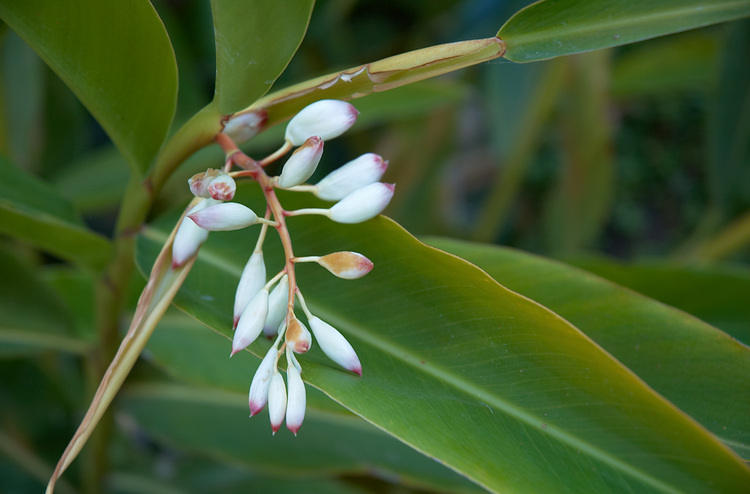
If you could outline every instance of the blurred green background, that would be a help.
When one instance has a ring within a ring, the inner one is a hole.
[[[327,144],[319,176],[364,152],[374,151],[391,161],[385,181],[398,183],[397,193],[386,213],[416,236],[445,236],[514,247],[571,262],[696,315],[746,343],[750,342],[750,309],[746,308],[750,274],[750,75],[750,22],[741,20],[618,48],[530,64],[496,61],[354,102],[361,113],[359,122],[346,136]],[[15,34],[3,26],[0,38],[0,155],[41,177],[67,198],[94,229],[109,235],[128,176],[128,166],[72,93]],[[301,48],[275,87],[280,88],[312,77],[435,44],[494,35],[507,18],[530,2],[466,0],[319,0]],[[0,474],[3,493],[39,492],[56,460],[79,422],[85,397],[78,347],[63,353],[4,344],[0,349]],[[231,492],[252,479],[263,493],[300,487],[279,481],[280,472],[246,470],[238,460],[168,445],[136,427],[122,413],[114,446],[111,492]],[[46,299],[48,307],[31,324],[70,326],[85,338],[93,338],[93,321],[64,307],[85,307],[90,299],[90,280],[71,273],[53,257],[42,257],[17,242],[3,237],[2,305],[25,304],[24,292]],[[215,70],[212,25],[209,2],[182,0],[154,1],[175,47],[180,76],[177,122],[183,121],[212,99]],[[440,490],[439,486],[404,480],[383,464],[343,471],[334,483],[304,484],[312,492],[413,492]],[[155,216],[187,201],[186,178],[222,162],[221,152],[212,148],[201,151],[182,166],[164,192]],[[245,147],[252,156],[261,157],[274,149],[281,131],[274,128]],[[24,274],[40,261],[46,266],[44,287],[25,280]],[[72,492],[80,474],[74,467],[58,492]],[[135,377],[159,372],[156,363],[138,366]],[[133,304],[143,282],[133,280]]]

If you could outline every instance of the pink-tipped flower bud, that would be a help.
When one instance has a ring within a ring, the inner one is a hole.
[[[317,262],[337,277],[344,279],[357,279],[362,277],[369,273],[373,267],[373,263],[366,257],[359,253],[348,251],[337,252],[320,257]]]
[[[288,275],[284,275],[274,289],[271,291],[269,299],[269,309],[267,318],[263,330],[266,337],[271,338],[277,335],[279,327],[287,314],[287,310],[289,291]]]
[[[198,173],[189,178],[188,181],[189,187],[191,191],[196,197],[209,198],[208,187],[211,181],[219,175],[222,171],[215,169],[208,169],[204,172]]]
[[[215,177],[209,184],[207,188],[207,192],[212,199],[223,201],[229,201],[233,199],[236,191],[236,184],[233,178],[228,174],[222,172],[219,176]]]
[[[262,289],[251,299],[242,313],[238,322],[233,338],[231,356],[244,349],[255,341],[262,330],[268,313],[268,301],[269,295],[268,290]]]
[[[236,327],[242,313],[251,299],[262,289],[266,282],[266,270],[262,251],[253,253],[244,267],[237,289],[235,296],[233,316],[233,328]]]
[[[287,345],[293,352],[298,354],[305,353],[310,349],[312,341],[312,336],[309,330],[295,317],[290,321],[285,334],[285,341]]]
[[[257,110],[250,112],[241,114],[234,116],[226,123],[222,132],[230,137],[235,143],[240,144],[250,139],[263,130],[267,120],[267,110]]]
[[[334,221],[348,224],[364,222],[376,216],[382,212],[390,201],[394,193],[395,185],[376,182],[359,189],[350,194],[330,208],[330,218]]]
[[[311,104],[301,110],[287,125],[285,139],[297,147],[310,137],[318,136],[325,141],[332,139],[342,134],[352,126],[356,120],[358,112],[352,105],[344,101],[332,100],[322,100]]]
[[[287,399],[285,386],[282,376],[277,370],[271,378],[268,391],[268,406],[271,425],[274,435],[279,429],[284,419]]]
[[[249,396],[249,405],[251,416],[253,416],[260,412],[266,406],[268,399],[268,394],[269,384],[273,371],[274,363],[275,363],[278,350],[276,347],[271,347],[261,362],[254,376],[250,387]]]
[[[322,156],[324,144],[322,139],[316,135],[307,139],[290,157],[285,164],[278,181],[279,186],[286,188],[295,186],[304,183],[314,172]]]
[[[209,169],[203,172],[193,175],[188,181],[191,192],[197,197],[206,198],[211,198],[216,200],[225,201],[233,199],[236,189],[236,184],[233,178],[228,174],[220,170],[214,169]]]
[[[321,199],[335,201],[342,199],[356,190],[380,180],[387,169],[388,162],[383,160],[379,155],[372,153],[367,153],[333,171],[321,180],[316,186],[315,194]]]
[[[244,228],[258,223],[258,217],[250,208],[238,203],[221,203],[203,209],[195,213],[188,215],[197,225],[206,230],[211,231],[230,231]]]
[[[192,256],[196,254],[201,245],[205,242],[208,237],[208,231],[196,225],[194,221],[187,216],[197,212],[204,208],[217,204],[217,201],[209,199],[204,199],[188,211],[188,215],[183,219],[175,235],[172,248],[172,268],[175,269],[185,264]]]
[[[353,348],[340,332],[330,325],[317,317],[313,316],[308,321],[319,347],[329,358],[346,369],[360,376],[362,375],[362,368],[357,355]]]
[[[287,378],[288,384],[288,397],[286,411],[286,423],[287,427],[295,436],[300,428],[304,420],[306,405],[306,395],[304,383],[301,377],[301,372],[296,363],[292,361],[288,356]]]

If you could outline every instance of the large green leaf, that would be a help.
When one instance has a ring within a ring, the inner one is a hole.
[[[176,104],[177,70],[174,55],[166,31],[150,3],[146,0],[103,2],[99,0],[71,0],[63,2],[38,0],[0,2],[0,17],[28,43],[67,84],[99,122],[136,171],[144,171],[159,148],[170,126]]]
[[[745,266],[730,264],[704,265],[688,265],[660,262],[654,260],[629,263],[624,263],[598,257],[577,257],[568,261],[573,264],[614,282],[672,306],[683,310],[713,325],[746,344],[750,345],[750,307],[747,303],[747,297],[750,292],[750,270]]]
[[[746,412],[750,405],[750,349],[717,330],[681,312],[572,267],[511,249],[467,243],[444,239],[430,239],[430,244],[460,256],[476,264],[504,285],[545,305],[570,321],[659,392],[735,449],[744,457],[750,457],[750,419]],[[668,302],[678,301],[684,294],[694,292],[697,281],[733,281],[724,288],[714,286],[708,289],[718,298],[724,298],[729,305],[746,297],[748,280],[729,276],[700,276],[697,269],[692,277],[689,271],[680,272],[674,269],[633,271],[629,277],[624,267],[590,262],[586,266],[595,268],[605,276],[614,275],[614,279],[636,289],[645,288],[648,294],[664,294],[671,289],[673,295],[659,299]],[[691,299],[705,298],[706,289],[714,284],[705,285],[700,293],[693,293]],[[696,303],[710,308],[719,302]]]
[[[0,232],[8,234],[29,242],[52,254],[87,266],[102,267],[107,261],[111,253],[111,243],[105,238],[87,229],[71,205],[46,184],[0,157],[0,173],[4,179],[0,181]]]
[[[750,472],[730,450],[661,397],[569,323],[543,307],[504,288],[470,263],[423,245],[385,217],[357,225],[336,225],[317,217],[289,218],[297,255],[323,254],[341,249],[365,253],[377,266],[366,278],[356,282],[333,279],[316,266],[299,266],[300,288],[309,300],[312,312],[342,330],[358,352],[365,371],[361,379],[337,368],[315,348],[301,359],[304,379],[359,415],[427,455],[432,456],[491,490],[505,492],[728,492],[740,490],[750,482]],[[232,293],[255,240],[256,230],[211,235],[176,301],[198,319],[230,338]],[[151,230],[140,240],[139,259],[146,267],[154,258],[169,226]],[[266,249],[269,273],[281,266],[279,244],[270,240]],[[269,344],[264,341],[251,346],[251,352],[261,356]],[[281,201],[291,207],[300,205],[291,194],[284,194]],[[259,195],[249,198],[242,190],[237,199],[252,205]]]
[[[673,0],[602,0],[594,2],[584,2],[577,0],[542,0],[521,10],[505,23],[498,33],[498,37],[505,41],[507,46],[505,57],[516,62],[527,62],[620,45],[707,25],[744,17],[750,15],[750,0],[684,0],[677,2]]]
[[[247,394],[249,383],[257,365],[249,368],[247,360],[227,359],[230,345],[226,339],[183,315],[176,314],[165,317],[149,340],[147,351],[155,363],[174,378],[203,388],[158,384],[128,389],[125,406],[134,411],[141,422],[159,436],[187,448],[246,463],[256,469],[284,469],[282,458],[294,458],[292,471],[298,474],[309,472],[358,472],[370,469],[389,476],[396,475],[410,483],[434,490],[453,492],[477,492],[478,488],[453,472],[415,452],[347,411],[314,388],[307,389],[308,412],[305,427],[311,435],[301,434],[297,441],[289,438],[279,441],[271,439],[269,424],[264,414],[247,422]],[[239,431],[244,431],[242,439],[235,441],[223,440]],[[180,409],[181,423],[170,421],[176,407]],[[261,363],[257,358],[253,364]]]
[[[232,113],[242,109],[265,94],[287,65],[304,37],[315,0],[211,0],[215,32],[217,73],[216,78],[215,99],[221,113]]]

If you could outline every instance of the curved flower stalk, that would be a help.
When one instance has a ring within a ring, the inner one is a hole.
[[[341,279],[353,280],[363,277],[373,269],[373,263],[361,253],[345,251],[302,257],[295,256],[286,218],[310,214],[323,215],[338,223],[357,223],[369,220],[382,212],[393,196],[394,185],[380,182],[388,163],[376,154],[368,153],[342,166],[314,185],[304,184],[313,174],[322,156],[325,141],[339,136],[353,125],[358,113],[350,103],[323,99],[301,110],[288,124],[283,145],[274,153],[258,162],[237,149],[235,140],[246,136],[244,125],[256,125],[256,120],[247,122],[230,119],[225,128],[216,138],[227,156],[222,170],[209,170],[190,178],[190,191],[202,201],[190,210],[179,227],[174,249],[175,262],[182,262],[193,257],[210,232],[226,231],[260,225],[258,240],[243,271],[237,288],[232,319],[234,332],[230,356],[244,350],[262,334],[275,340],[252,380],[249,393],[250,415],[255,415],[268,406],[273,433],[277,432],[286,417],[286,427],[296,435],[304,420],[306,401],[305,388],[302,378],[303,368],[296,356],[306,353],[316,342],[322,352],[337,364],[358,376],[362,376],[362,366],[354,349],[339,331],[313,314],[309,309],[296,280],[295,265],[304,262],[314,262]],[[322,199],[337,202],[327,209],[301,209],[292,211],[284,209],[276,194],[275,189],[312,193]],[[262,189],[267,207],[263,218],[244,205],[234,201],[235,180],[255,180]],[[268,280],[263,248],[267,232],[274,228],[281,239],[285,257],[284,265]],[[277,177],[268,176],[265,166],[280,159],[294,149]],[[286,385],[279,369],[279,360],[286,355]],[[295,311],[295,301],[299,301],[306,324]]]

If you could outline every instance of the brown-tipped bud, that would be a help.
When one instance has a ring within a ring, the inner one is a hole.
[[[357,279],[362,277],[369,273],[373,267],[373,263],[366,257],[359,253],[348,251],[337,252],[320,257],[317,262],[337,277],[344,279]]]
[[[289,348],[296,353],[305,353],[310,349],[312,338],[310,331],[295,317],[289,322],[285,335],[285,340]]]
[[[251,112],[239,114],[230,118],[228,122],[226,123],[222,132],[230,137],[235,143],[240,144],[250,139],[262,131],[267,121],[267,110],[257,110]]]

